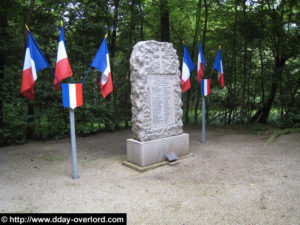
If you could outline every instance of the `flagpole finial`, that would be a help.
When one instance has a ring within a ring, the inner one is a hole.
[[[26,27],[27,31],[29,31],[29,27],[25,24],[25,29]]]
[[[221,45],[219,45],[219,49],[221,49]]]
[[[108,34],[106,32],[105,39],[107,39]]]
[[[61,22],[61,26],[63,26],[63,20],[59,21]]]
[[[185,41],[183,39],[182,41],[183,45],[185,45]]]

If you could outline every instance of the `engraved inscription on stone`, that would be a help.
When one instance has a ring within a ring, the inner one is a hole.
[[[150,94],[149,96],[151,104],[150,106],[151,118],[151,128],[162,127],[166,127],[171,126],[175,124],[175,110],[174,97],[175,93],[173,88],[176,77],[173,75],[148,75],[148,85],[150,90]]]
[[[143,142],[181,134],[183,133],[182,126],[182,106],[180,82],[180,74],[178,57],[172,43],[152,41],[143,41],[137,43],[134,47],[130,59],[130,64],[131,76],[130,74],[131,88],[132,118],[132,124],[133,138]]]

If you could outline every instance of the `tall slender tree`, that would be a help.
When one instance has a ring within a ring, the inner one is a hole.
[[[170,42],[169,22],[169,13],[168,0],[160,0],[160,25],[161,37],[161,41]]]

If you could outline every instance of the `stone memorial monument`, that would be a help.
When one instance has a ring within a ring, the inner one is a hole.
[[[130,60],[131,77],[130,75],[131,87],[132,119],[132,123],[133,139],[127,139],[127,161],[134,163],[140,166],[147,166],[162,161],[166,160],[166,154],[170,152],[174,153],[179,157],[189,154],[189,134],[183,133],[182,126],[182,116],[183,112],[181,108],[182,104],[181,95],[179,63],[177,54],[171,43],[152,41],[143,41],[138,43],[134,46]]]

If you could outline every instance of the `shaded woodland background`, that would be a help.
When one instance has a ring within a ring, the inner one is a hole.
[[[40,72],[34,89],[35,100],[31,102],[20,95],[21,82],[27,35],[24,24],[29,26],[36,40],[52,67],[55,68],[57,44],[61,18],[64,22],[67,51],[73,72],[72,82],[81,82],[106,33],[108,33],[108,44],[113,75],[114,91],[108,98],[102,99],[99,89],[100,72],[93,69],[90,73],[83,88],[84,94],[84,106],[75,110],[77,133],[86,135],[103,130],[111,130],[131,126],[130,81],[129,59],[134,43],[143,40],[155,40],[172,42],[182,63],[184,40],[196,66],[197,60],[198,41],[201,40],[206,61],[205,74],[209,78],[219,44],[222,46],[222,55],[225,78],[225,89],[220,89],[215,71],[212,77],[212,93],[207,99],[208,123],[213,124],[229,124],[269,123],[278,127],[300,127],[300,46],[299,41],[300,5],[298,0],[123,0],[98,1],[94,0],[5,0],[0,2],[0,119],[0,144],[21,143],[29,139],[59,138],[65,136],[69,131],[69,118],[68,109],[63,108],[61,94],[53,86],[53,77],[48,68]],[[201,124],[201,103],[200,88],[196,80],[196,71],[192,71],[192,89],[183,95],[184,124]]]

